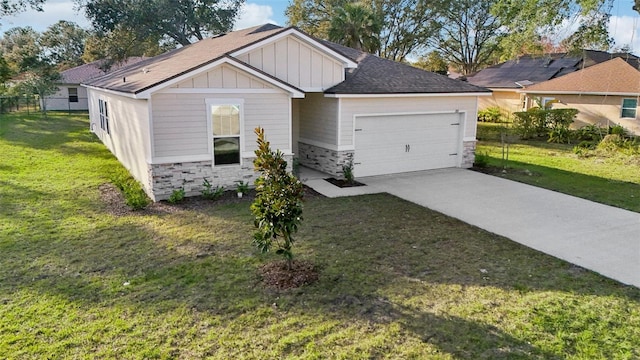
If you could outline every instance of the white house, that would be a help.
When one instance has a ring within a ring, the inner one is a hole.
[[[263,127],[272,146],[284,151],[289,161],[296,157],[300,164],[340,177],[343,165],[352,158],[356,177],[450,167],[471,167],[474,157],[478,97],[491,94],[486,89],[311,37],[297,29],[263,25],[207,39],[132,65],[85,83],[88,90],[91,129],[142,184],[153,200],[165,199],[176,189],[183,187],[189,195],[198,195],[205,178],[214,185],[233,186],[238,180],[251,181],[256,177],[252,162],[256,148],[254,127]]]

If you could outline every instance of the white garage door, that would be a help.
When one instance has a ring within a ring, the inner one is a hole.
[[[454,113],[446,114],[430,114],[379,116],[357,116],[356,121],[354,167],[354,175],[358,177],[453,167],[457,166],[457,161],[460,143],[460,114]]]

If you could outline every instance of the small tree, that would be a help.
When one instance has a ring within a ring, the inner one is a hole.
[[[254,235],[254,243],[263,252],[268,252],[273,245],[277,246],[276,253],[282,255],[287,261],[288,270],[291,269],[293,256],[292,247],[294,240],[292,236],[297,231],[302,219],[302,210],[303,188],[302,184],[294,175],[287,171],[287,163],[282,152],[271,150],[270,143],[265,140],[264,129],[257,127],[256,131],[258,148],[255,152],[254,168],[261,174],[255,182],[256,188],[256,197],[250,209],[255,217],[254,223],[257,229]]]
[[[41,103],[41,110],[45,118],[47,114],[46,101],[46,97],[55,93],[58,89],[56,83],[60,78],[60,74],[51,66],[46,64],[38,68],[25,73],[25,78],[21,84],[24,90],[28,93],[38,95]]]

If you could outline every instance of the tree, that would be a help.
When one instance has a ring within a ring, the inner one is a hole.
[[[98,0],[76,0],[82,3],[87,17],[91,20],[95,29],[105,33],[118,29],[135,32],[138,39],[159,39],[163,37],[172,38],[177,44],[186,45],[196,40],[200,40],[208,36],[227,32],[231,30],[244,0],[152,0],[130,1]]]
[[[446,60],[440,52],[434,50],[430,52],[425,56],[421,56],[418,61],[413,64],[412,65],[423,69],[429,71],[437,73],[443,75],[447,75],[448,71],[448,64]]]
[[[540,41],[542,37],[555,38],[559,35],[554,32],[558,29],[565,29],[570,22],[578,25],[575,35],[579,36],[578,32],[606,32],[606,26],[603,26],[611,11],[613,0],[497,0],[492,12],[500,19],[506,34],[501,40],[501,45],[504,58],[511,58],[530,51],[530,45],[534,44],[536,48],[540,48]],[[607,38],[608,34],[603,38],[600,34],[600,39]]]
[[[438,2],[425,0],[363,0],[362,4],[371,8],[374,15],[382,25],[377,36],[381,44],[377,54],[382,57],[402,62],[408,55],[425,47],[427,39],[432,35],[434,28],[433,14]],[[289,25],[296,26],[307,33],[319,38],[328,39],[328,33],[331,26],[331,21],[346,4],[355,2],[348,0],[293,0],[286,10]]]
[[[8,0],[4,0],[0,2],[0,18],[13,15],[25,11],[28,7],[38,11],[43,11],[42,6],[46,0],[14,0],[12,1]]]
[[[302,220],[302,202],[304,191],[302,183],[292,174],[287,171],[287,163],[284,159],[284,154],[279,150],[275,151],[271,150],[269,142],[265,140],[264,128],[255,128],[257,139],[258,148],[255,152],[254,168],[261,174],[255,182],[256,188],[256,198],[251,206],[251,210],[255,217],[254,223],[257,229],[254,235],[254,242],[262,252],[268,252],[274,245],[278,247],[276,253],[282,255],[287,261],[288,269],[291,270],[293,257],[292,246],[294,242],[293,236]]]
[[[155,56],[175,48],[175,44],[172,42],[161,44],[157,37],[141,38],[134,32],[119,27],[106,33],[94,33],[87,38],[85,45],[84,52],[82,56],[83,61],[87,63],[99,60],[104,60],[102,64],[103,70],[108,70],[113,64],[122,63],[128,58],[134,56],[143,56],[150,57]]]
[[[20,83],[20,87],[25,90],[25,92],[37,95],[41,102],[41,110],[46,118],[47,111],[45,98],[58,90],[56,84],[60,79],[60,75],[53,66],[42,62],[39,67],[30,69],[24,73],[24,80]]]
[[[582,23],[575,32],[560,42],[561,46],[565,48],[569,52],[575,53],[586,49],[608,51],[613,44],[613,39],[609,36],[608,29],[610,14],[599,14],[597,13],[592,15],[589,23]]]
[[[12,70],[15,74],[41,66],[43,52],[39,42],[40,35],[30,27],[14,27],[5,32],[0,42],[0,51]]]
[[[40,38],[40,43],[49,54],[51,61],[62,69],[74,67],[83,64],[82,56],[84,52],[85,43],[88,36],[88,31],[83,29],[73,22],[62,20],[47,28],[42,34]]]
[[[343,7],[338,9],[335,16],[331,21],[330,27],[328,33],[329,40],[336,42],[349,47],[368,52],[373,53],[377,52],[380,47],[380,39],[377,37],[381,30],[381,25],[379,19],[374,15],[372,11],[361,3],[346,3]]]
[[[461,72],[466,75],[477,71],[489,63],[499,49],[499,42],[503,34],[501,30],[502,25],[498,18],[490,12],[497,0],[459,0],[450,2],[449,6],[441,7],[438,12],[437,21],[439,25],[439,31],[430,43],[436,49]]]

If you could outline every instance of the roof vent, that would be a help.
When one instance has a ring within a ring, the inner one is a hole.
[[[126,84],[126,77],[124,77],[122,79],[124,84],[125,82]]]
[[[151,71],[149,69],[145,67],[145,68],[142,69],[142,71],[145,75],[146,74]]]
[[[525,88],[527,86],[533,85],[534,83],[528,80],[523,80],[515,82],[516,85],[522,88]]]

